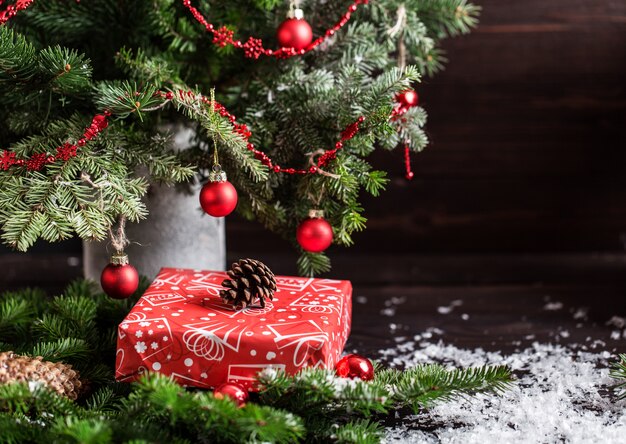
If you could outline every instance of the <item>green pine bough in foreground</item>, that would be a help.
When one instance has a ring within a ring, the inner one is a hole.
[[[508,368],[495,366],[450,371],[439,365],[422,365],[403,371],[377,367],[375,379],[369,382],[337,378],[331,370],[311,369],[292,376],[279,372],[264,372],[259,377],[261,391],[241,409],[229,399],[216,399],[210,391],[183,388],[163,375],[151,374],[134,384],[116,383],[114,379],[116,328],[137,297],[122,301],[113,300],[95,290],[95,285],[86,281],[73,282],[60,296],[49,298],[41,291],[32,289],[0,295],[0,352],[11,350],[24,355],[41,356],[46,360],[70,364],[80,372],[85,392],[74,402],[37,385],[13,384],[0,385],[0,442],[73,443],[146,442],[167,443],[232,442],[310,442],[375,443],[382,438],[382,421],[392,411],[418,411],[437,403],[482,392],[501,392],[514,380]]]
[[[618,362],[614,364],[611,372],[611,376],[617,381],[616,388],[618,392],[618,399],[626,399],[626,354],[620,354]]]
[[[389,121],[396,93],[416,87],[421,77],[436,74],[446,60],[440,45],[443,39],[468,32],[476,25],[479,8],[464,0],[375,0],[359,8],[339,32],[313,52],[286,60],[250,60],[231,47],[222,48],[211,43],[211,36],[196,22],[180,0],[154,0],[69,2],[65,0],[37,1],[0,27],[0,147],[23,157],[46,153],[53,156],[58,145],[78,139],[95,114],[107,109],[113,112],[107,129],[78,150],[77,156],[39,171],[0,168],[0,230],[3,243],[24,252],[40,239],[58,241],[75,236],[88,240],[103,240],[120,217],[132,223],[149,217],[143,198],[152,182],[172,184],[205,180],[209,171],[212,140],[217,140],[221,163],[239,194],[238,212],[247,219],[256,220],[297,247],[296,228],[314,206],[323,211],[333,230],[336,245],[351,246],[354,233],[364,229],[367,221],[360,200],[364,192],[378,196],[388,183],[387,172],[376,170],[366,159],[377,148],[392,150],[407,142],[412,151],[419,152],[429,143],[425,132],[426,112],[420,105],[409,109],[401,120]],[[217,99],[253,131],[250,142],[284,167],[307,168],[312,151],[334,148],[340,131],[361,116],[367,117],[357,136],[346,142],[336,158],[323,168],[330,175],[314,174],[299,176],[272,173],[246,149],[246,142],[223,117],[207,116],[206,108],[192,106],[175,94],[174,103],[161,107],[153,91],[192,91],[206,95],[215,87]],[[271,48],[277,28],[289,9],[287,0],[200,0],[193,3],[216,25],[233,29],[238,38],[259,37]],[[349,0],[326,2],[307,0],[301,6],[316,35],[322,35],[345,11]],[[305,275],[329,271],[331,262],[324,253],[308,253],[300,249],[299,270]],[[180,125],[195,130],[190,149],[176,153],[168,129]]]

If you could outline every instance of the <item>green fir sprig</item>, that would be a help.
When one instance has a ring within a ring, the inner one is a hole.
[[[611,372],[611,377],[616,380],[615,390],[617,391],[619,399],[626,399],[626,354],[619,354],[619,359],[613,366]]]
[[[30,289],[0,294],[0,351],[12,350],[18,353],[71,364],[80,372],[85,390],[76,403],[43,388],[20,384],[0,385],[0,442],[16,443],[85,442],[107,443],[112,442],[230,442],[318,442],[375,443],[382,439],[382,421],[390,412],[408,407],[417,412],[437,403],[482,392],[500,392],[512,383],[511,373],[505,366],[450,370],[438,365],[422,365],[402,371],[377,366],[375,379],[369,382],[339,378],[330,370],[308,369],[292,376],[280,371],[265,371],[259,375],[259,393],[241,410],[230,399],[215,399],[210,391],[185,389],[165,376],[150,373],[134,384],[116,383],[113,378],[116,347],[116,328],[148,282],[144,281],[138,293],[127,301],[113,300],[98,292],[94,284],[86,281],[75,281],[60,295],[50,298],[40,290]]]
[[[95,114],[107,109],[114,113],[107,129],[79,150],[79,155],[63,165],[53,164],[38,172],[17,168],[0,172],[0,227],[3,243],[24,252],[39,239],[58,241],[72,237],[101,240],[119,217],[133,223],[149,216],[143,200],[149,186],[157,180],[171,184],[205,179],[212,139],[217,140],[223,165],[239,195],[238,213],[257,222],[291,242],[301,255],[297,264],[302,275],[318,274],[330,270],[330,259],[322,253],[306,253],[298,247],[295,237],[296,228],[312,208],[322,209],[333,228],[336,245],[352,246],[354,233],[367,228],[365,208],[360,204],[363,192],[380,196],[389,179],[367,160],[376,148],[393,149],[406,142],[417,153],[429,143],[425,133],[426,113],[422,107],[413,108],[397,121],[388,120],[397,92],[418,86],[421,77],[440,71],[445,61],[440,40],[467,32],[476,25],[479,8],[464,0],[376,0],[354,12],[349,23],[316,50],[287,60],[250,60],[231,48],[218,48],[179,0],[91,1],[86,3],[52,0],[36,3],[0,28],[0,147],[26,157],[39,152],[53,155],[57,145],[76,140]],[[156,91],[192,91],[206,95],[215,87],[217,99],[253,131],[251,142],[284,167],[307,168],[313,152],[333,148],[340,131],[361,115],[367,119],[361,130],[326,168],[327,175],[290,176],[272,173],[249,154],[242,139],[224,119],[212,119],[207,110],[176,95],[173,105],[166,105]],[[288,3],[275,0],[200,1],[197,5],[214,23],[235,30],[240,38],[261,37],[268,47],[273,45],[276,28],[286,15]],[[346,3],[309,0],[301,5],[318,36],[345,11]],[[169,132],[183,125],[196,133],[190,148],[181,154],[173,149]]]

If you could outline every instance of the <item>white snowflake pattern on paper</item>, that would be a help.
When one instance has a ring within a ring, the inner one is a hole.
[[[148,322],[143,321],[145,322],[140,322],[139,325],[141,327],[147,327],[151,325],[151,324],[152,323]]]
[[[124,324],[121,325],[121,328],[125,330],[129,328],[129,324],[124,323]]]
[[[153,333],[154,333],[152,329],[151,329],[149,330],[148,331],[148,335],[153,335]]]
[[[185,278],[184,274],[173,273],[167,272],[163,272],[158,275],[153,282],[151,286],[157,288],[162,287],[167,285],[172,286],[179,286]]]
[[[151,344],[151,348],[154,350],[158,349],[158,343],[156,342],[152,342]]]
[[[138,341],[135,346],[135,350],[139,353],[143,353],[145,352],[147,348],[145,342],[141,341]]]
[[[141,338],[143,336],[143,332],[141,330],[137,330],[139,331],[136,331],[135,335],[137,338]]]

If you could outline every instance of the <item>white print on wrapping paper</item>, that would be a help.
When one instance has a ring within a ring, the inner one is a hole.
[[[155,292],[151,292],[147,291],[142,297],[142,300],[155,307],[166,305],[172,303],[187,301],[185,297],[177,293],[164,293],[159,291]]]
[[[170,274],[165,272],[158,275],[155,279],[151,285],[151,287],[155,288],[159,288],[165,286],[179,286],[185,278],[185,274],[180,274],[174,273]]]
[[[225,315],[225,314],[230,313],[229,318],[234,318],[239,315],[251,316],[255,317],[265,315],[273,310],[274,306],[272,302],[266,300],[266,304],[265,308],[260,308],[260,306],[255,306],[247,307],[238,310],[234,309],[231,305],[224,302],[220,299],[212,299],[203,302],[202,306],[208,309],[220,312]]]
[[[300,292],[304,291],[313,280],[313,278],[304,279],[285,277],[276,277],[277,288],[281,290],[295,291]]]
[[[227,381],[256,381],[258,373],[268,368],[285,371],[286,366],[283,364],[234,364],[229,366]]]
[[[118,338],[123,341],[127,336],[136,337],[134,336],[127,335],[127,330],[131,324],[138,324],[147,323],[146,327],[151,325],[155,327],[162,323],[165,329],[157,329],[156,331],[166,330],[169,338],[172,338],[172,334],[168,319],[166,318],[147,318],[147,314],[140,312],[132,312],[127,316],[118,329]],[[171,347],[171,342],[166,345],[151,349],[155,351],[148,355],[144,355],[142,359],[148,359],[168,348]],[[116,369],[118,373],[124,366],[125,352],[123,348],[119,348],[116,353],[116,356],[121,353],[121,357],[119,360],[119,364]],[[151,340],[157,343],[162,342],[156,337]],[[136,370],[141,373],[146,370],[140,370],[144,367],[140,367]],[[136,343],[134,347],[136,351]],[[124,326],[128,326],[125,329]]]
[[[179,373],[173,372],[172,371],[169,375],[177,379],[179,383],[184,386],[189,385],[194,386],[198,386],[209,387],[209,386],[206,382],[199,380],[193,378],[188,375],[184,375]]]
[[[222,361],[228,348],[238,353],[240,345],[241,338],[247,327],[235,326],[223,333],[223,338],[220,338],[216,333],[231,326],[231,324],[224,322],[207,322],[201,323],[184,325],[185,328],[192,328],[183,334],[183,340],[189,351],[200,357],[210,360]],[[235,333],[236,330],[240,330],[239,332]]]
[[[222,280],[228,276],[224,274],[209,273],[207,274],[203,274],[200,276],[195,276],[189,283],[186,287],[186,290],[191,292],[206,291],[209,295],[219,296],[219,291],[223,289],[221,285]],[[219,283],[215,281],[215,278],[218,278]]]
[[[298,322],[275,324],[266,326],[276,335],[274,340],[279,350],[295,345],[293,358],[293,362],[296,367],[300,367],[304,365],[308,357],[313,352],[320,350],[328,341],[328,333],[324,332],[314,321],[310,320],[305,323]],[[308,332],[288,333],[283,334],[281,331],[294,330],[290,327],[297,326],[301,328],[307,325],[312,328]]]
[[[288,306],[301,308],[301,312],[332,314],[334,310],[339,315],[343,307],[343,302],[340,297],[333,295],[315,295],[310,293],[306,293],[293,301]],[[325,299],[332,301],[327,303],[322,303],[319,301]]]

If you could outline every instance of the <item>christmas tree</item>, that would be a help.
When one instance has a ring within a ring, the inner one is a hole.
[[[323,251],[330,241],[350,246],[353,232],[364,229],[366,221],[358,198],[363,191],[377,196],[387,184],[386,172],[375,170],[365,159],[376,148],[405,150],[420,152],[428,142],[423,129],[427,112],[417,105],[416,87],[421,77],[436,73],[445,61],[439,42],[446,37],[469,31],[476,22],[478,8],[464,0],[361,0],[338,2],[255,0],[245,1],[133,0],[45,1],[0,2],[0,142],[0,222],[3,243],[24,252],[38,240],[57,241],[75,236],[98,241],[110,235],[118,251],[125,245],[124,225],[149,217],[142,198],[154,181],[169,184],[197,181],[223,184],[223,175],[213,169],[218,161],[236,191],[216,208],[214,193],[203,195],[203,208],[225,215],[238,195],[237,212],[286,238],[303,253],[298,261],[302,274],[326,272],[331,265]],[[196,130],[191,149],[175,153],[167,127],[177,123]],[[306,239],[308,229],[322,231],[321,239]],[[216,198],[225,198],[221,188]]]

